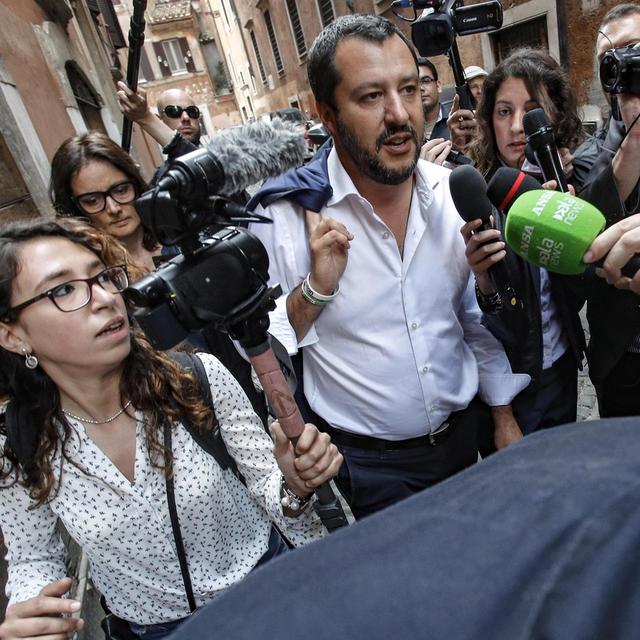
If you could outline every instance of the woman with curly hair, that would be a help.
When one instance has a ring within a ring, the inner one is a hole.
[[[525,262],[501,241],[500,230],[504,228],[504,215],[494,212],[496,229],[476,232],[482,223],[479,219],[465,224],[461,231],[467,245],[467,260],[475,275],[477,299],[484,314],[483,321],[503,344],[514,372],[530,374],[532,381],[513,401],[514,412],[524,434],[540,429],[575,421],[577,402],[577,369],[582,360],[585,344],[578,312],[580,304],[573,296],[567,280]],[[576,97],[562,68],[546,51],[521,48],[508,56],[486,77],[482,97],[476,113],[479,132],[467,151],[488,181],[500,166],[526,170],[525,155],[526,141],[522,117],[531,109],[542,107],[553,126],[557,144],[568,178],[571,174],[571,154],[584,135],[578,115]],[[510,283],[524,305],[515,309],[497,291],[488,273],[489,267],[502,260],[506,265]],[[484,454],[492,448],[486,444]]]
[[[113,238],[75,220],[56,222],[33,221],[3,228],[0,236],[0,397],[9,403],[0,418],[0,522],[8,552],[10,605],[0,629],[0,637],[66,637],[82,626],[81,620],[64,616],[78,611],[80,604],[63,596],[72,587],[63,563],[63,548],[55,529],[59,520],[84,550],[90,561],[93,579],[113,614],[126,621],[135,637],[163,638],[190,613],[167,501],[167,487],[172,483],[186,561],[196,603],[199,607],[244,577],[254,568],[285,549],[273,522],[297,545],[321,536],[321,525],[307,501],[312,489],[336,475],[342,458],[326,435],[307,425],[294,450],[276,422],[274,446],[237,383],[212,355],[198,354],[207,374],[213,403],[206,403],[197,378],[164,354],[153,349],[140,333],[131,329],[121,292],[127,287],[127,254]],[[195,442],[185,424],[200,430],[218,429],[245,480],[246,485]],[[33,442],[30,459],[18,453],[24,443]]]
[[[96,227],[113,236],[125,245],[135,263],[148,272],[154,269],[154,256],[160,255],[160,248],[149,231],[144,228],[134,205],[134,200],[148,187],[133,159],[105,134],[98,131],[91,131],[68,139],[57,149],[52,161],[50,195],[55,209],[62,215],[80,216],[86,218]]]
[[[577,112],[577,98],[562,67],[544,50],[524,48],[515,51],[500,63],[486,78],[481,99],[475,114],[478,124],[478,133],[466,151],[475,160],[477,167],[488,181],[501,165],[520,169],[524,165],[526,143],[523,125],[523,114],[534,108],[542,107],[553,125],[557,146],[560,151],[567,176],[571,174],[572,152],[584,138],[582,124]]]

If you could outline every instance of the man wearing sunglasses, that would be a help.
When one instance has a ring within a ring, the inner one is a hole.
[[[159,95],[157,101],[157,108],[160,118],[164,122],[172,129],[179,132],[185,138],[194,144],[198,146],[201,134],[200,117],[200,112],[193,99],[184,91],[177,89],[168,89]]]
[[[200,119],[201,113],[191,97],[184,91],[177,89],[168,89],[159,94],[157,101],[158,115],[154,114],[149,107],[144,89],[131,90],[124,82],[118,82],[118,90],[116,94],[121,110],[127,118],[136,123],[162,147],[167,159],[165,163],[157,169],[151,181],[152,187],[164,175],[173,160],[198,148],[200,143],[201,131]]]

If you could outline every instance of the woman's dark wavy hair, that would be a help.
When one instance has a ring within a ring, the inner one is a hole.
[[[127,153],[105,134],[98,131],[91,131],[67,139],[57,150],[52,160],[50,188],[50,197],[55,209],[59,214],[76,216],[91,220],[84,212],[78,208],[72,198],[71,181],[79,170],[92,161],[101,161],[110,163],[124,173],[135,185],[137,195],[149,189],[132,157]],[[143,227],[143,247],[151,252],[157,245],[150,231]]]
[[[81,466],[68,455],[67,446],[73,430],[61,410],[58,388],[40,367],[32,371],[25,366],[23,357],[0,347],[0,403],[13,402],[19,409],[20,429],[31,429],[37,444],[34,461],[22,466],[7,440],[0,454],[0,484],[19,482],[28,488],[31,497],[38,504],[45,502],[57,488],[64,461]],[[133,330],[130,352],[126,359],[119,392],[123,401],[130,400],[134,408],[145,413],[145,437],[152,464],[171,473],[171,452],[166,451],[161,441],[161,426],[166,419],[174,424],[185,418],[202,430],[212,429],[216,424],[215,412],[203,401],[197,379],[166,355],[154,349],[141,333]],[[37,238],[65,238],[92,251],[107,265],[126,264],[131,275],[137,275],[122,245],[113,238],[83,221],[68,218],[56,221],[33,220],[5,226],[0,232],[0,318],[4,318],[11,305],[12,285],[20,270],[20,251],[25,242]],[[6,415],[1,415],[0,433],[7,433]],[[53,469],[53,458],[58,451],[61,455],[59,468]]]
[[[523,79],[531,95],[544,109],[554,126],[557,146],[574,150],[584,137],[584,133],[581,121],[577,113],[577,98],[562,67],[544,50],[528,48],[520,48],[503,60],[486,78],[481,99],[476,112],[478,124],[478,134],[466,151],[476,161],[478,170],[488,179],[501,166],[498,153],[493,125],[493,115],[497,92],[504,81],[511,77]]]

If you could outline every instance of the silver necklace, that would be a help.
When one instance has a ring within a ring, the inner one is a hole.
[[[69,417],[77,420],[84,423],[95,424],[107,424],[113,421],[126,411],[127,408],[133,403],[130,399],[119,411],[112,416],[103,420],[96,420],[84,417],[78,416],[64,409],[61,410],[65,415]]]

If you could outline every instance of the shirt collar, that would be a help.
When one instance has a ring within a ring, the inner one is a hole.
[[[358,192],[349,175],[342,164],[334,147],[333,147],[328,157],[327,164],[329,181],[333,188],[333,194],[326,204],[327,207],[338,205],[343,200],[353,195],[363,202],[367,200]],[[414,174],[416,177],[416,189],[421,202],[428,206],[430,205],[434,197],[432,185],[426,170],[429,165],[426,162],[418,161]]]

